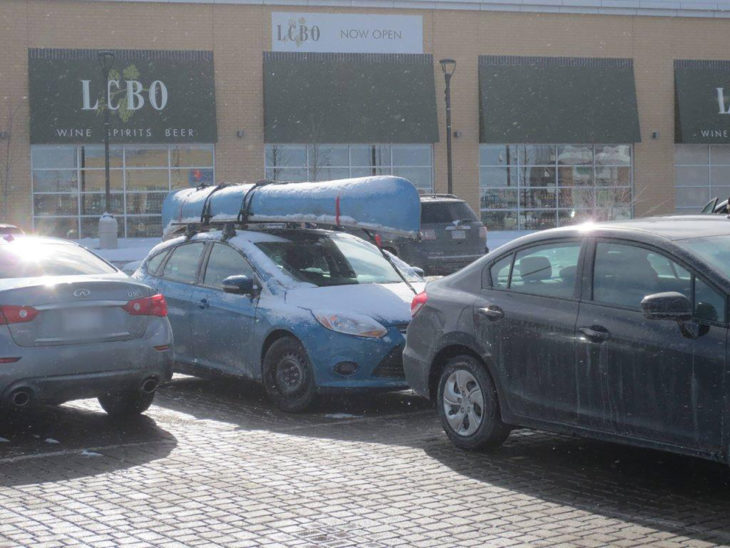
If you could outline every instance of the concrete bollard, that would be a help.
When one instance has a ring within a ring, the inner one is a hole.
[[[112,214],[105,212],[101,217],[99,221],[99,227],[98,231],[99,237],[99,249],[116,249],[118,246],[118,225],[117,221]]]

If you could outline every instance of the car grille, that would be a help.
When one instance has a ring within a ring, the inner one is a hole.
[[[378,365],[373,372],[373,376],[378,377],[383,377],[401,379],[405,378],[402,358],[403,346],[399,346],[391,350],[391,351]]]
[[[407,323],[403,324],[399,324],[395,326],[398,330],[404,337],[406,336],[406,332],[409,324]]]

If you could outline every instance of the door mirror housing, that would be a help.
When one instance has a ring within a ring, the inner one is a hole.
[[[657,320],[666,319],[680,321],[686,321],[691,319],[693,314],[691,302],[687,297],[677,292],[663,292],[645,296],[641,302],[641,307],[645,318]]]
[[[244,275],[233,275],[224,279],[222,283],[224,292],[229,293],[243,295],[254,295],[258,288],[254,280],[248,276]]]

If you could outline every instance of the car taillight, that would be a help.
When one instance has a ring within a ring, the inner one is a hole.
[[[39,311],[33,307],[27,306],[3,305],[5,306],[0,306],[0,324],[11,324],[29,322],[33,320],[39,313]]]
[[[164,296],[161,294],[155,294],[155,295],[130,301],[125,305],[122,308],[130,314],[135,315],[158,316],[162,317],[167,316],[167,305]]]
[[[479,235],[480,233],[480,238],[486,240],[487,236],[487,227],[482,225],[480,228]]]
[[[436,240],[436,233],[435,229],[428,229],[424,230],[420,233],[422,241],[423,240]]]
[[[414,296],[411,305],[411,316],[414,317],[423,307],[426,303],[428,298],[427,293],[424,291]]]

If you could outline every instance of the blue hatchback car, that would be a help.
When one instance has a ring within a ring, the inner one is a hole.
[[[176,371],[193,374],[214,371],[248,378],[262,382],[270,399],[281,409],[292,412],[306,409],[321,391],[361,389],[406,389],[402,363],[405,331],[410,320],[410,304],[415,291],[422,291],[424,281],[410,267],[393,256],[389,262],[373,244],[337,230],[299,229],[239,230],[233,237],[218,230],[167,241],[154,248],[133,276],[161,292],[167,299],[175,343]]]

